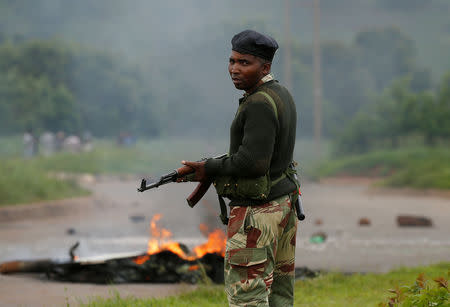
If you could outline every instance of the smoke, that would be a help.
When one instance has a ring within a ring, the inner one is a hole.
[[[22,0],[12,1],[0,0],[0,5],[9,8],[0,13],[0,30],[35,38],[58,38],[117,55],[123,62],[129,62],[143,70],[149,86],[164,107],[163,117],[170,116],[172,125],[169,133],[174,135],[178,131],[196,133],[206,130],[211,134],[228,134],[227,128],[233,116],[240,93],[234,89],[227,74],[227,60],[230,50],[230,42],[232,35],[246,28],[251,28],[270,34],[280,42],[280,47],[273,66],[277,78],[283,82],[282,69],[279,64],[283,54],[284,2],[264,0],[237,0],[221,1],[187,0],[158,1],[138,0],[127,1],[119,0]],[[398,10],[392,10],[368,1],[344,0],[336,4],[334,0],[322,1],[322,40],[339,40],[350,44],[356,33],[362,29],[396,21],[399,25],[410,25],[412,18]],[[296,43],[306,47],[312,43],[312,4],[307,1],[291,1],[291,32]],[[296,84],[297,90],[302,96],[292,92],[297,100],[305,99],[303,85]],[[405,26],[406,30],[412,32],[415,26]],[[345,76],[346,68],[336,74]],[[179,124],[179,120],[189,120],[189,125],[184,122]]]

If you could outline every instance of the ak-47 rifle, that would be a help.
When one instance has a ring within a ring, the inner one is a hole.
[[[159,180],[152,182],[148,184],[146,178],[142,179],[140,187],[138,188],[138,192],[143,192],[150,189],[156,188],[162,185],[177,181],[177,180],[186,176],[190,174],[194,173],[194,169],[189,166],[183,166],[167,174],[161,176]],[[212,183],[212,180],[208,180],[199,183],[196,188],[189,196],[187,199],[188,204],[190,207],[194,207],[207,191]],[[219,159],[223,158],[227,156],[227,154],[223,154],[218,156],[214,157],[214,159]],[[207,158],[203,158],[198,162],[207,160]]]

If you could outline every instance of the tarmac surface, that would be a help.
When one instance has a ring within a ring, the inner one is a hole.
[[[416,266],[450,260],[450,196],[445,193],[369,188],[369,180],[353,179],[347,180],[330,180],[320,183],[304,183],[302,187],[304,207],[307,219],[299,224],[297,237],[296,266],[305,266],[314,269],[354,272],[384,272],[403,266]],[[188,207],[185,199],[196,186],[190,183],[174,184],[143,193],[135,192],[140,180],[131,178],[88,178],[83,183],[94,191],[91,197],[79,198],[0,208],[0,261],[50,258],[62,261],[69,260],[68,250],[76,241],[81,243],[75,254],[82,258],[106,257],[119,253],[141,253],[146,250],[149,233],[149,222],[154,214],[162,214],[159,225],[173,232],[173,240],[183,243],[191,247],[206,241],[198,226],[202,223],[225,230],[217,216],[219,211],[217,199],[212,188],[194,210]],[[192,289],[196,286],[179,285],[132,284],[111,286],[54,282],[37,275],[0,275],[0,306],[62,306],[68,303],[72,306],[96,296],[111,296],[115,290],[123,296],[156,297],[171,295]],[[396,217],[400,214],[424,216],[432,219],[433,227],[398,227]],[[327,236],[323,243],[313,243],[311,237],[320,232]],[[367,226],[359,226],[359,218],[367,218],[371,223]]]

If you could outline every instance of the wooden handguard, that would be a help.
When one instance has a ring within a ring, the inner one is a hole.
[[[187,202],[190,207],[194,207],[200,200],[205,194],[211,185],[212,183],[212,181],[203,181],[205,182],[200,182],[195,189],[189,196],[187,199]]]
[[[192,173],[195,171],[192,167],[188,166],[185,166],[178,168],[176,171],[178,175],[178,178],[180,178]]]

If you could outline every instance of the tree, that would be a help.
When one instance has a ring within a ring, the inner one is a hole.
[[[321,47],[322,51],[322,77],[323,81],[324,113],[324,131],[326,135],[336,135],[339,130],[343,128],[343,124],[351,118],[364,106],[370,102],[369,97],[370,90],[374,87],[372,78],[370,72],[365,68],[360,65],[359,54],[358,49],[340,42],[323,42]],[[305,64],[309,70],[309,74],[312,74],[312,51],[310,47],[306,47],[295,52],[295,55],[300,57],[301,62]],[[313,118],[311,110],[310,118]],[[294,80],[296,83],[301,81]],[[311,92],[311,88],[307,93]]]
[[[160,130],[159,111],[150,87],[146,83],[146,79],[137,67],[128,64],[109,54],[74,47],[58,41],[30,41],[14,45],[8,42],[0,47],[0,74],[4,82],[0,88],[0,97],[2,114],[10,114],[16,124],[8,126],[17,132],[24,130],[29,124],[36,130],[50,130],[55,132],[59,130],[72,133],[80,133],[86,129],[98,136],[114,136],[123,131],[150,136],[157,135]]]
[[[374,77],[376,89],[381,90],[393,81],[393,80],[411,73],[415,70],[416,50],[413,40],[397,28],[393,27],[387,27],[385,28],[373,29],[360,32],[355,36],[355,44],[360,51],[361,61],[362,66],[367,68]]]

